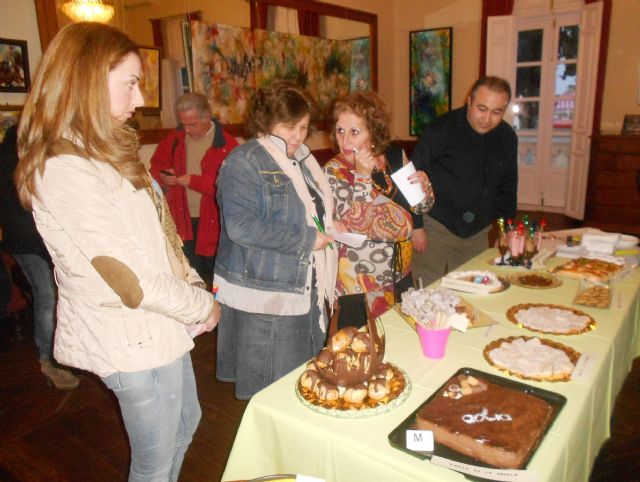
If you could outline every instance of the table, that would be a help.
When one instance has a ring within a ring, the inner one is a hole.
[[[394,309],[382,316],[386,339],[386,359],[405,370],[412,383],[412,392],[404,403],[388,413],[361,419],[340,419],[316,413],[301,404],[295,393],[295,383],[305,367],[300,367],[254,396],[246,408],[222,480],[248,479],[274,473],[297,473],[337,482],[406,481],[463,481],[463,475],[393,448],[388,441],[388,435],[460,367],[469,367],[504,376],[484,361],[482,350],[493,339],[517,335],[538,335],[558,341],[591,356],[590,371],[583,379],[556,383],[526,381],[532,385],[562,394],[568,401],[528,464],[528,472],[541,481],[586,481],[600,448],[610,434],[609,422],[615,400],[630,369],[633,359],[640,354],[638,323],[640,319],[640,270],[636,269],[612,285],[612,303],[609,309],[578,307],[597,320],[597,329],[589,333],[571,336],[540,335],[521,328],[507,320],[505,313],[510,306],[521,303],[552,303],[570,306],[578,287],[578,281],[563,278],[563,285],[554,289],[528,289],[513,285],[502,293],[487,295],[460,294],[465,299],[497,321],[496,325],[471,329],[465,333],[451,332],[445,357],[439,361],[423,358],[416,333]],[[490,249],[462,266],[460,270],[493,270],[501,276],[513,272],[514,268],[488,266],[486,261],[497,256],[497,250]]]

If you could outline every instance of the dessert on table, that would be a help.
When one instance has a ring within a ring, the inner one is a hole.
[[[415,420],[416,429],[433,431],[435,441],[472,458],[498,468],[518,469],[523,467],[539,443],[555,415],[558,408],[545,400],[520,390],[500,385],[478,376],[460,374],[449,379],[435,397],[417,412]]]
[[[460,291],[481,294],[488,294],[500,292],[506,289],[505,283],[493,272],[484,270],[471,270],[469,271],[457,271],[451,272],[442,278],[440,286]]]
[[[613,256],[600,255],[598,258],[582,257],[578,257],[560,265],[549,269],[549,271],[555,274],[575,279],[582,279],[594,282],[600,282],[607,281],[614,275],[620,272],[624,267],[625,263],[624,258]]]
[[[360,329],[353,327],[346,327],[336,331],[339,310],[338,306],[331,317],[328,343],[319,354],[307,363],[306,368],[297,382],[296,392],[305,405],[315,408],[321,413],[338,416],[343,416],[345,412],[356,413],[361,412],[362,416],[381,413],[402,403],[409,393],[410,385],[408,378],[404,372],[393,364],[384,362],[385,347],[382,326],[374,322],[367,308],[368,324]]]
[[[497,339],[487,345],[484,350],[483,354],[488,363],[496,368],[509,374],[524,379],[538,381],[570,381],[572,373],[580,357],[580,353],[565,345],[551,340],[536,337],[521,336]]]
[[[588,314],[576,309],[564,306],[551,304],[531,303],[527,304],[520,304],[512,307],[507,311],[506,316],[511,322],[533,331],[550,334],[575,335],[587,332],[596,328],[596,321]]]

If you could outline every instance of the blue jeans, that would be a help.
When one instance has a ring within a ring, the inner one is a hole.
[[[198,399],[194,374],[190,354],[186,352],[184,356],[165,366],[137,372],[118,372],[102,379],[106,386],[113,391],[118,399],[131,448],[131,461],[129,481],[161,482],[178,480],[184,456],[191,442],[201,417],[201,411]]]
[[[31,254],[14,254],[13,256],[31,286],[33,299],[34,338],[39,354],[40,360],[52,360],[52,348],[55,325],[55,313],[57,292],[51,265],[39,255]]]
[[[288,373],[316,355],[325,344],[326,334],[321,331],[318,320],[320,314],[316,302],[317,296],[313,289],[310,312],[304,315],[292,316],[282,316],[251,313],[231,308],[223,304],[221,318],[218,328],[217,359],[217,379],[226,382],[235,382],[235,396],[239,399],[249,399],[257,392]]]

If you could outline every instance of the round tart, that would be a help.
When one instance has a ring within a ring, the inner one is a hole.
[[[513,284],[521,287],[535,289],[549,289],[558,287],[562,285],[562,281],[555,277],[543,272],[540,271],[536,272],[518,273],[508,276],[509,281]]]
[[[569,380],[577,362],[580,357],[580,353],[569,347],[551,340],[535,337],[521,336],[497,339],[486,346],[483,352],[484,357],[490,365],[510,375],[527,380],[558,382]]]
[[[388,382],[389,386],[389,390],[387,394],[378,399],[374,398],[368,393],[361,402],[357,403],[350,402],[341,397],[333,400],[321,399],[318,397],[315,390],[306,388],[301,384],[302,376],[298,379],[296,386],[296,392],[303,403],[318,412],[339,417],[358,416],[366,416],[381,413],[398,405],[406,399],[410,391],[410,384],[406,375],[403,371],[393,364],[387,363],[393,372]]]
[[[595,329],[596,323],[592,317],[582,311],[560,305],[546,304],[522,304],[511,307],[506,314],[507,318],[512,322],[533,331],[550,334],[574,335],[586,332]]]

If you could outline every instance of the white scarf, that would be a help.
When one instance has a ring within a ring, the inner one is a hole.
[[[316,272],[316,287],[318,291],[318,305],[321,314],[319,322],[321,330],[325,333],[325,328],[322,315],[325,299],[329,301],[331,308],[336,297],[335,288],[337,276],[337,263],[338,257],[337,244],[333,242],[333,249],[327,246],[324,250],[311,251]],[[285,153],[275,145],[269,137],[265,136],[256,139],[271,156],[286,175],[291,179],[294,188],[305,208],[306,220],[309,227],[317,228],[312,217],[317,216],[316,209],[301,170],[293,165],[293,160],[287,157]],[[309,155],[304,161],[319,189],[325,208],[325,226],[327,230],[333,227],[333,218],[334,204],[331,189],[325,176],[313,155]]]

